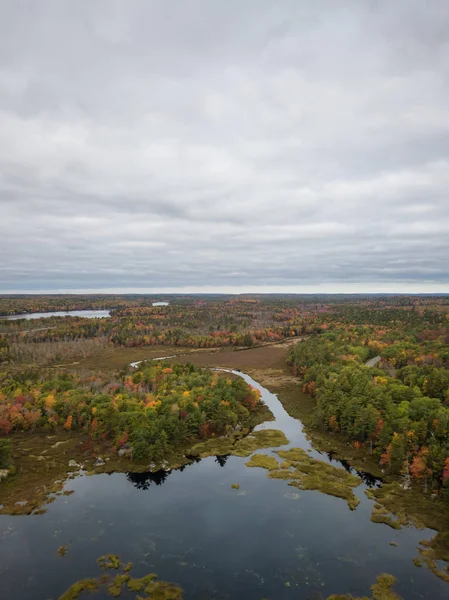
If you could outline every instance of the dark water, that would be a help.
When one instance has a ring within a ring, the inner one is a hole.
[[[75,310],[73,311],[64,311],[46,312],[26,313],[17,315],[13,315],[5,317],[0,317],[0,319],[13,320],[24,319],[28,320],[52,317],[65,317],[69,316],[89,318],[99,318],[110,317],[110,310]]]
[[[381,572],[391,573],[398,578],[397,592],[406,599],[431,598],[436,600],[448,597],[449,587],[424,568],[416,568],[412,562],[418,541],[432,537],[433,531],[408,528],[398,531],[370,521],[372,502],[362,493],[367,485],[378,485],[370,477],[355,491],[362,503],[351,513],[345,501],[312,491],[303,491],[290,487],[283,481],[269,479],[265,470],[245,467],[247,458],[229,457],[207,458],[172,473],[83,476],[67,483],[67,489],[75,489],[75,494],[57,499],[43,516],[0,517],[0,598],[11,600],[55,600],[74,580],[99,574],[95,560],[104,553],[118,553],[125,562],[133,561],[135,577],[154,571],[162,578],[184,587],[186,599],[232,598],[245,600],[323,598],[332,593],[369,594],[369,587]],[[257,385],[277,419],[258,428],[282,428],[293,446],[310,447],[297,420],[290,418],[274,395]],[[69,553],[61,559],[56,552],[60,544],[69,546]],[[310,455],[326,460],[330,458],[313,451]],[[240,490],[231,489],[232,483],[240,483]],[[108,597],[99,593],[92,597],[99,599]],[[395,541],[399,547],[390,546],[389,541]],[[122,598],[135,597],[123,592]],[[256,386],[251,378],[242,376]]]

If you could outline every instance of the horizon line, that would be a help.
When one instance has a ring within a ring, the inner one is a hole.
[[[415,284],[400,284],[393,287],[389,284],[350,284],[332,285],[326,284],[315,286],[250,286],[239,288],[228,286],[205,287],[199,286],[172,288],[140,288],[136,287],[110,288],[38,289],[33,290],[27,289],[0,290],[0,297],[17,296],[90,295],[167,295],[174,296],[221,295],[235,296],[250,295],[354,295],[362,296],[367,295],[442,296],[449,295],[449,284],[425,284],[420,286],[420,290],[416,289]]]

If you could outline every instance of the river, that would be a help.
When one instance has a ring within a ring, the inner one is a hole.
[[[369,594],[369,587],[380,573],[387,572],[397,577],[396,591],[406,600],[422,598],[435,600],[447,598],[449,586],[424,568],[416,568],[412,562],[419,540],[432,538],[434,532],[410,527],[398,531],[370,521],[373,502],[363,494],[367,485],[378,485],[370,476],[355,491],[361,502],[355,511],[349,511],[346,501],[313,491],[302,491],[288,486],[283,480],[268,479],[266,470],[244,466],[248,459],[230,456],[204,459],[180,470],[169,472],[83,476],[68,482],[66,488],[76,492],[70,496],[60,496],[48,508],[48,512],[39,516],[0,516],[0,559],[1,597],[10,600],[56,600],[75,580],[98,575],[96,558],[107,553],[115,553],[134,564],[133,577],[155,571],[162,580],[175,582],[185,589],[185,600],[227,599],[238,600],[325,598],[332,593]],[[276,396],[245,374],[234,372],[261,391],[263,399],[277,420],[261,424],[258,428],[282,429],[290,441],[289,445],[312,450],[311,455],[322,460],[330,460],[311,448],[299,421],[289,416]],[[62,545],[68,546],[67,556],[58,557],[57,548]],[[232,483],[239,483],[240,489],[231,489]],[[100,592],[95,599],[109,598]],[[122,598],[135,598],[124,591]]]
[[[66,317],[68,316],[90,318],[101,318],[110,317],[110,310],[74,310],[72,311],[39,312],[33,313],[25,313],[16,315],[4,316],[0,316],[0,319],[11,320],[15,320],[24,319],[28,320],[52,317]]]

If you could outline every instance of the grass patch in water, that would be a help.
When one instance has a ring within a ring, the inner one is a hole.
[[[155,580],[157,579],[157,575],[151,573],[141,578],[137,578],[129,579],[127,586],[131,591],[139,592],[149,585]]]
[[[84,592],[90,592],[97,591],[99,587],[99,584],[97,580],[93,578],[88,578],[76,582],[61,596],[59,600],[75,600]]]
[[[355,597],[349,594],[338,594],[329,596],[326,600],[401,600],[401,597],[394,592],[392,588],[396,581],[395,577],[389,574],[381,574],[376,578],[376,583],[371,586],[371,590],[372,594],[371,599],[365,596],[361,597]]]
[[[396,582],[396,578],[389,574],[382,574],[377,577],[376,583],[371,586],[372,595],[374,600],[398,600],[401,598],[391,589]]]
[[[371,517],[371,522],[385,524],[392,528],[397,530],[401,529],[401,525],[398,521],[393,519],[389,514],[382,511],[375,511],[374,508]]]
[[[292,449],[281,451],[276,452],[280,457],[285,459],[291,466],[295,466],[295,463],[305,461],[310,458],[305,450],[301,448],[290,448]]]
[[[231,485],[231,488],[234,489],[240,489],[240,485],[236,483],[235,483]]]
[[[118,555],[110,554],[99,557],[96,562],[99,564],[100,568],[104,570],[113,569],[118,569],[120,565],[120,559]]]
[[[118,555],[109,554],[98,558],[97,562],[102,569],[123,569],[122,573],[117,574],[107,587],[108,596],[119,597],[123,591],[129,591],[138,593],[145,592],[145,598],[136,596],[141,600],[182,600],[183,596],[183,590],[174,584],[163,581],[159,581],[157,575],[152,573],[146,575],[140,578],[131,578],[129,572],[132,567],[132,563],[122,564]],[[85,592],[94,592],[100,589],[100,586],[107,585],[110,577],[106,574],[98,578],[92,578],[84,579],[74,583],[58,600],[76,600],[79,596]]]
[[[258,467],[266,469],[270,471],[276,470],[279,467],[278,462],[274,457],[268,455],[260,454],[254,454],[249,461],[244,464],[249,467]]]
[[[357,487],[361,482],[360,478],[334,466],[310,457],[307,452],[300,448],[293,448],[289,450],[281,450],[276,453],[284,460],[284,469],[270,471],[269,477],[274,478],[289,480],[289,484],[300,489],[309,490],[315,490],[332,496],[341,498],[347,501],[349,507],[352,511],[357,507],[360,501],[353,493],[352,488]],[[293,471],[288,470],[293,467]]]
[[[116,575],[112,583],[108,587],[108,592],[111,596],[116,597],[120,596],[122,591],[122,587],[129,581],[130,577],[129,573],[120,574]]]
[[[428,568],[437,576],[444,581],[449,582],[449,554],[448,550],[449,546],[449,532],[442,532],[430,541],[424,540],[420,542],[421,548],[418,548],[423,560]],[[440,565],[437,563],[443,563]]]
[[[211,438],[192,446],[188,454],[202,458],[213,456],[221,456],[230,454],[243,457],[247,457],[255,451],[262,448],[273,448],[288,444],[288,440],[283,432],[279,430],[264,429],[266,430],[255,431],[244,437],[232,436],[221,438]]]
[[[417,528],[430,528],[438,531],[435,537],[429,541],[421,541],[419,551],[426,566],[438,577],[449,582],[449,515],[447,509],[447,503],[437,498],[427,496],[416,489],[404,489],[398,482],[384,484],[378,488],[364,491],[368,497],[377,500],[373,508],[373,515],[371,519],[375,522],[385,522],[382,515],[392,514],[396,517],[396,521],[391,520],[387,524],[396,528],[410,524]],[[396,522],[398,525],[390,525]]]
[[[153,574],[149,574],[141,578],[135,579],[129,579],[127,586],[129,590],[136,592],[144,591],[152,600],[177,600],[183,598],[183,590],[179,587],[163,581],[157,581],[157,575]]]
[[[291,480],[300,479],[301,476],[298,473],[284,469],[282,470],[276,470],[270,471],[269,475],[268,476],[273,479]]]
[[[201,458],[205,458],[211,456],[223,456],[231,454],[235,440],[235,438],[229,437],[224,437],[222,438],[210,438],[196,444],[189,449],[188,454],[189,455],[197,456]]]
[[[256,431],[237,441],[232,452],[232,454],[239,456],[248,456],[255,451],[262,448],[276,448],[288,444],[288,440],[283,432],[279,430],[266,429],[264,430]]]

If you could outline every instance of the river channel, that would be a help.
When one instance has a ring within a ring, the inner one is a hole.
[[[380,484],[371,477],[362,474],[364,481],[355,491],[361,502],[355,511],[349,511],[346,501],[314,491],[302,491],[288,486],[284,480],[268,479],[266,470],[246,467],[247,458],[229,456],[208,458],[171,472],[82,476],[68,482],[66,488],[75,491],[74,495],[58,497],[45,514],[36,516],[0,516],[0,598],[11,600],[56,600],[75,580],[98,576],[97,557],[109,553],[119,554],[123,561],[133,563],[133,577],[155,571],[161,579],[179,584],[185,591],[185,600],[219,599],[248,600],[317,599],[338,593],[369,595],[370,586],[381,572],[392,573],[398,580],[395,590],[405,599],[442,599],[448,597],[449,587],[425,568],[416,568],[412,562],[419,540],[432,538],[435,532],[408,527],[399,531],[370,521],[373,502],[364,495],[365,487]],[[287,414],[277,397],[245,374],[234,372],[261,391],[263,400],[275,415],[275,421],[260,424],[258,428],[282,429],[290,441],[289,446],[311,450],[310,455],[329,462],[328,457],[313,450],[305,436],[301,423]],[[69,552],[60,558],[56,550],[64,544]],[[110,596],[99,592],[90,597],[101,600]],[[121,598],[135,598],[133,594],[123,592]],[[232,483],[238,483],[241,489],[231,489]]]

